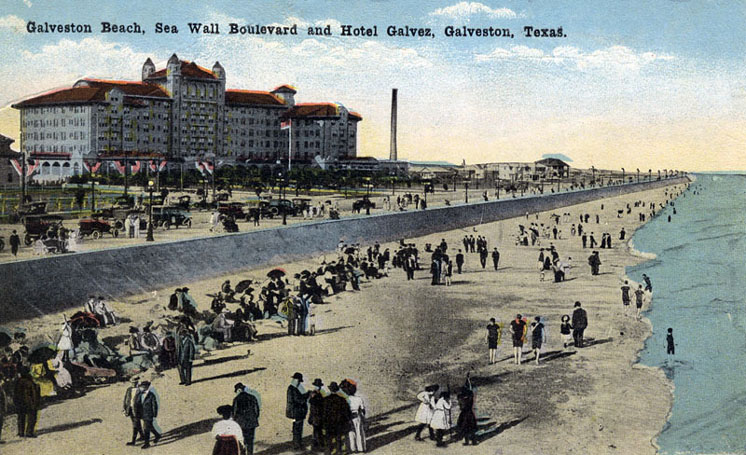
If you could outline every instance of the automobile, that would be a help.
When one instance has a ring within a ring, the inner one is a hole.
[[[269,210],[272,215],[277,216],[282,215],[284,211],[285,215],[294,216],[299,213],[296,206],[291,200],[285,199],[272,199],[268,201],[269,205]]]
[[[180,207],[170,206],[153,206],[152,211],[153,225],[170,229],[172,226],[176,228],[182,226],[191,227],[192,223],[191,213]]]
[[[125,223],[130,215],[137,215],[140,220],[141,229],[145,229],[147,224],[147,218],[145,212],[141,210],[130,208],[112,206],[102,209],[91,214],[91,218],[103,219],[111,222],[114,228],[120,231],[125,230]]]
[[[29,246],[36,240],[42,237],[43,234],[52,233],[54,237],[61,226],[62,228],[62,216],[54,215],[42,214],[44,215],[29,215],[22,218],[22,222],[26,231],[24,238],[25,245]]]
[[[106,220],[95,218],[88,218],[79,220],[79,232],[80,236],[85,237],[89,236],[96,240],[101,238],[104,233],[111,234],[115,239],[119,234],[119,230],[112,226],[112,223]]]
[[[295,205],[297,212],[298,213],[302,213],[311,206],[312,200],[313,199],[307,198],[295,198],[291,199],[291,200],[294,205]]]
[[[227,215],[232,216],[235,220],[242,219],[246,219],[247,214],[244,210],[246,206],[244,203],[238,202],[218,202],[218,212],[223,215]]]
[[[261,219],[271,219],[275,216],[271,209],[269,201],[265,200],[261,200],[259,201],[251,201],[248,209],[247,210],[246,220],[251,221],[254,219],[257,212],[259,213]]]
[[[183,196],[179,196],[177,202],[172,204],[174,205],[172,206],[177,207],[187,211],[189,210],[191,202],[191,196],[189,195],[181,195]]]

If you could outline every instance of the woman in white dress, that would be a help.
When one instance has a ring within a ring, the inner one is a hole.
[[[415,418],[415,421],[419,423],[415,436],[415,440],[420,441],[422,440],[421,435],[422,430],[427,426],[429,429],[430,439],[434,441],[435,437],[432,427],[431,429],[429,426],[435,405],[435,395],[439,389],[439,385],[431,385],[426,387],[424,391],[418,394],[417,398],[420,402]]]
[[[432,418],[429,427],[435,430],[436,445],[440,447],[445,446],[443,439],[445,432],[451,429],[452,425],[451,410],[450,395],[448,392],[444,392],[437,401],[434,408]]]
[[[70,324],[66,319],[63,323],[63,327],[57,346],[59,352],[59,356],[61,360],[66,361],[74,356],[74,348],[72,340],[72,329]]]

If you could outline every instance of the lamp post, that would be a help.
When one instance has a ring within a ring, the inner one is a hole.
[[[640,172],[639,168],[636,169],[637,173],[637,183],[641,182],[640,181]]]
[[[284,204],[285,198],[285,182],[284,177],[282,171],[278,171],[278,175],[280,182],[281,187],[280,188],[280,192],[281,198],[279,206],[282,211],[282,224],[287,226],[287,212],[286,208]]]
[[[499,168],[498,166],[497,173],[496,192],[496,197],[499,201],[500,195],[500,173]]]
[[[90,183],[91,185],[91,213],[95,212],[95,202],[96,204],[95,195],[95,180],[91,179]]]
[[[660,169],[656,172],[658,172],[658,178],[656,179],[661,180],[661,173]]]
[[[648,174],[648,181],[651,181],[652,179],[652,171],[650,168]]]
[[[622,184],[626,183],[625,182],[625,169],[623,168],[621,168],[622,172]]]
[[[592,174],[592,178],[591,185],[594,186],[595,186],[596,182],[595,181],[595,167],[593,166],[591,166]]]
[[[153,232],[153,221],[152,217],[153,205],[153,193],[155,189],[155,185],[153,180],[148,180],[149,203],[149,215],[147,233],[146,237],[146,241],[150,242],[154,241]]]
[[[465,202],[467,205],[469,201],[468,198],[468,194],[469,182],[467,179],[464,183],[465,193]]]

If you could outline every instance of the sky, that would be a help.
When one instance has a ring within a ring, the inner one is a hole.
[[[639,0],[620,1],[540,0],[465,1],[311,0],[221,0],[198,2],[168,0],[127,2],[108,0],[3,0],[0,23],[0,106],[89,77],[139,80],[142,63],[150,56],[160,69],[172,53],[209,68],[218,60],[226,70],[228,88],[267,90],[286,83],[298,88],[297,102],[334,101],[360,113],[358,155],[388,158],[391,88],[398,88],[398,157],[415,161],[440,160],[454,162],[534,161],[546,154],[562,154],[572,159],[572,166],[617,169],[745,170],[746,158],[742,145],[746,139],[746,2],[706,0],[693,1]],[[244,25],[298,25],[298,36],[228,35],[229,23]],[[93,34],[27,33],[27,23],[92,24]],[[514,37],[446,37],[446,26],[509,28]],[[0,133],[18,138],[17,110],[4,108],[0,110]],[[145,34],[100,34],[100,21],[126,25],[137,21]],[[389,37],[385,30],[388,26],[430,28],[435,37]],[[342,24],[379,28],[377,37],[340,37]],[[219,23],[221,35],[189,34],[188,22]],[[562,37],[524,37],[523,27],[562,29]],[[334,36],[309,36],[307,27],[330,25]],[[178,34],[155,34],[157,22],[177,26]]]

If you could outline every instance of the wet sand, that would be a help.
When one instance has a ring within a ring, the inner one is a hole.
[[[522,454],[526,453],[631,454],[656,453],[652,440],[664,425],[671,401],[670,386],[662,372],[633,364],[650,330],[649,324],[624,316],[619,289],[626,266],[639,261],[617,237],[623,225],[630,236],[639,225],[637,208],[620,220],[616,211],[636,200],[664,202],[664,189],[660,189],[559,209],[555,213],[571,212],[571,223],[562,223],[563,239],[554,241],[562,259],[572,256],[573,267],[566,282],[539,281],[537,261],[539,247],[516,246],[514,239],[519,224],[527,225],[532,219],[518,218],[413,239],[427,264],[424,244],[447,239],[450,254],[460,247],[464,234],[483,235],[501,251],[500,269],[495,273],[490,260],[482,271],[477,254],[467,254],[464,274],[454,274],[453,286],[431,286],[427,268],[416,273],[416,280],[407,282],[403,270],[392,270],[391,277],[362,284],[360,293],[349,291],[327,298],[328,305],[317,306],[319,333],[313,337],[289,337],[276,322],[259,322],[260,342],[233,345],[195,362],[193,386],[179,386],[176,369],[152,378],[163,402],[159,420],[166,436],[149,454],[210,453],[213,443],[209,431],[217,416],[215,408],[232,400],[234,383],[241,381],[262,393],[263,408],[254,451],[258,454],[291,453],[291,422],[284,417],[286,388],[294,371],[303,372],[307,385],[318,376],[327,384],[347,377],[355,379],[369,402],[368,450],[385,454],[434,453]],[[53,403],[42,410],[37,439],[25,441],[15,437],[15,419],[5,419],[3,454],[48,453],[109,454],[141,453],[141,449],[124,446],[131,432],[129,419],[121,415],[121,402],[127,383],[91,388],[84,397]],[[454,391],[462,385],[468,371],[477,390],[476,405],[481,427],[478,447],[463,447],[460,442],[438,450],[432,441],[415,442],[416,393],[432,382]],[[548,320],[548,344],[543,362],[536,367],[527,353],[521,366],[512,364],[510,337],[506,326],[498,364],[488,365],[485,327],[490,317],[499,317],[506,325],[519,312],[530,317],[541,315]],[[160,317],[171,289],[112,303],[118,313],[130,321],[101,331],[99,337],[122,345],[128,327]],[[614,248],[601,251],[601,275],[592,277],[586,261],[591,249],[582,250],[580,239],[569,234],[580,212],[593,214],[585,231],[612,233]],[[587,347],[563,349],[559,330],[560,315],[570,314],[577,299],[588,312]],[[201,309],[209,308],[209,297],[226,277],[188,284]],[[25,324],[32,333],[55,332],[62,317],[58,314],[34,319]],[[319,265],[319,258],[285,265],[290,274]],[[229,276],[233,284],[246,277],[261,278],[267,270],[254,270]],[[549,213],[541,213],[538,222],[550,224]],[[601,214],[600,225],[595,223],[595,213]],[[311,435],[308,424],[303,434]]]

